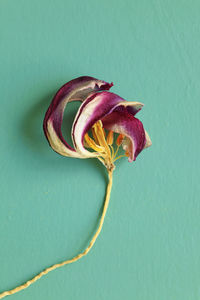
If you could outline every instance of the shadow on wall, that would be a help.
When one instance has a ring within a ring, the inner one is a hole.
[[[54,93],[49,93],[49,94],[40,99],[39,101],[34,103],[27,112],[22,122],[22,132],[24,139],[26,143],[32,151],[42,152],[46,152],[48,148],[45,146],[47,146],[44,139],[44,135],[42,129],[42,125],[45,113],[51,101],[53,94]],[[31,100],[30,103],[32,103]]]

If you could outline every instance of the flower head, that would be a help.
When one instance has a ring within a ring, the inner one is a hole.
[[[118,159],[124,156],[128,157],[129,162],[134,161],[139,153],[145,148],[151,145],[151,141],[140,120],[135,118],[135,114],[142,108],[143,104],[139,102],[129,102],[115,94],[108,91],[113,85],[101,80],[86,76],[75,79],[67,83],[59,89],[52,101],[46,113],[43,124],[44,132],[48,141],[53,150],[62,155],[77,158],[91,158],[96,157],[104,164],[107,169],[109,178],[104,205],[98,228],[86,249],[82,252],[72,258],[53,265],[47,268],[23,284],[0,294],[1,299],[25,289],[43,276],[56,269],[75,262],[87,255],[92,248],[101,231],[108,206],[112,187],[112,176],[114,168],[114,162]],[[65,140],[62,134],[61,129],[64,111],[67,103],[73,101],[80,101],[82,102],[77,112],[72,126],[72,130],[71,134],[74,147],[71,147]],[[125,153],[119,156],[120,149]]]
[[[141,110],[143,104],[139,102],[127,101],[115,94],[108,91],[113,85],[113,84],[87,76],[83,76],[70,81],[61,87],[53,99],[45,115],[43,126],[45,134],[53,150],[62,155],[77,158],[91,158],[96,157],[109,169],[114,168],[114,161],[123,156],[127,156],[131,163],[143,149],[151,145],[151,141],[147,133],[144,129],[141,121],[135,117],[136,113]],[[67,102],[80,101],[82,102],[76,114],[72,127],[71,135],[74,147],[72,148],[63,137],[61,130],[63,115]],[[123,150],[124,154],[117,157],[120,146]],[[114,149],[113,142],[116,146],[116,150]],[[116,133],[118,136],[116,139]]]

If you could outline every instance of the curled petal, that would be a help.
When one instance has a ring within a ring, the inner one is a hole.
[[[76,149],[81,155],[86,156],[94,157],[95,154],[90,152],[84,148],[83,141],[85,133],[99,120],[111,111],[117,104],[123,100],[122,98],[112,93],[106,92],[101,92],[99,93],[95,93],[90,96],[85,101],[80,107],[76,115],[72,128],[72,138],[74,145]]]
[[[106,82],[93,78],[94,77],[83,76],[70,81],[61,87],[54,97],[46,113],[43,124],[44,133],[49,143],[53,150],[62,155],[66,156],[70,156],[79,158],[83,158],[80,153],[79,153],[68,144],[63,137],[61,130],[62,123],[64,110],[68,102],[77,101],[83,101],[91,94],[98,91],[107,90],[113,85]]]
[[[134,115],[129,112],[126,108],[122,106],[118,106],[113,112],[102,119],[103,124],[104,128],[108,129],[120,134],[123,134],[125,137],[122,143],[122,146],[126,152],[129,156],[129,161],[131,162],[136,159],[137,155],[144,149],[146,142],[145,130],[144,129],[141,121],[134,117]]]
[[[92,153],[85,149],[83,140],[86,133],[97,121],[102,119],[106,116],[110,114],[118,107],[127,107],[126,110],[131,109],[133,114],[137,113],[141,108],[143,104],[136,102],[127,102],[122,98],[115,94],[110,92],[105,91],[103,92],[95,93],[88,97],[85,101],[80,107],[75,118],[72,129],[72,137],[74,145],[78,153],[79,153],[83,156],[94,157],[95,153]]]

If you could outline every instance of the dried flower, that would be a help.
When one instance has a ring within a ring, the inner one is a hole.
[[[76,158],[98,158],[107,169],[109,180],[102,215],[97,230],[86,249],[71,259],[52,265],[25,283],[9,291],[6,291],[0,294],[0,299],[25,289],[46,274],[55,269],[74,262],[86,255],[91,249],[101,231],[109,202],[112,185],[112,175],[115,167],[114,162],[122,157],[128,157],[129,162],[134,161],[139,153],[145,148],[151,146],[151,141],[147,133],[144,129],[141,121],[135,118],[135,114],[143,108],[143,104],[139,102],[129,102],[115,94],[108,91],[113,85],[101,80],[86,76],[75,79],[67,83],[59,89],[52,101],[45,115],[43,126],[46,137],[52,149],[61,155]],[[72,148],[63,137],[61,130],[63,115],[67,102],[80,101],[82,102],[73,121],[71,134],[74,147]],[[120,149],[125,153],[119,155]]]

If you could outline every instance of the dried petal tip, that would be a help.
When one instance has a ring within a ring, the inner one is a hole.
[[[144,148],[144,149],[150,147],[152,144],[152,142],[146,130],[145,129],[145,134],[146,142]]]

